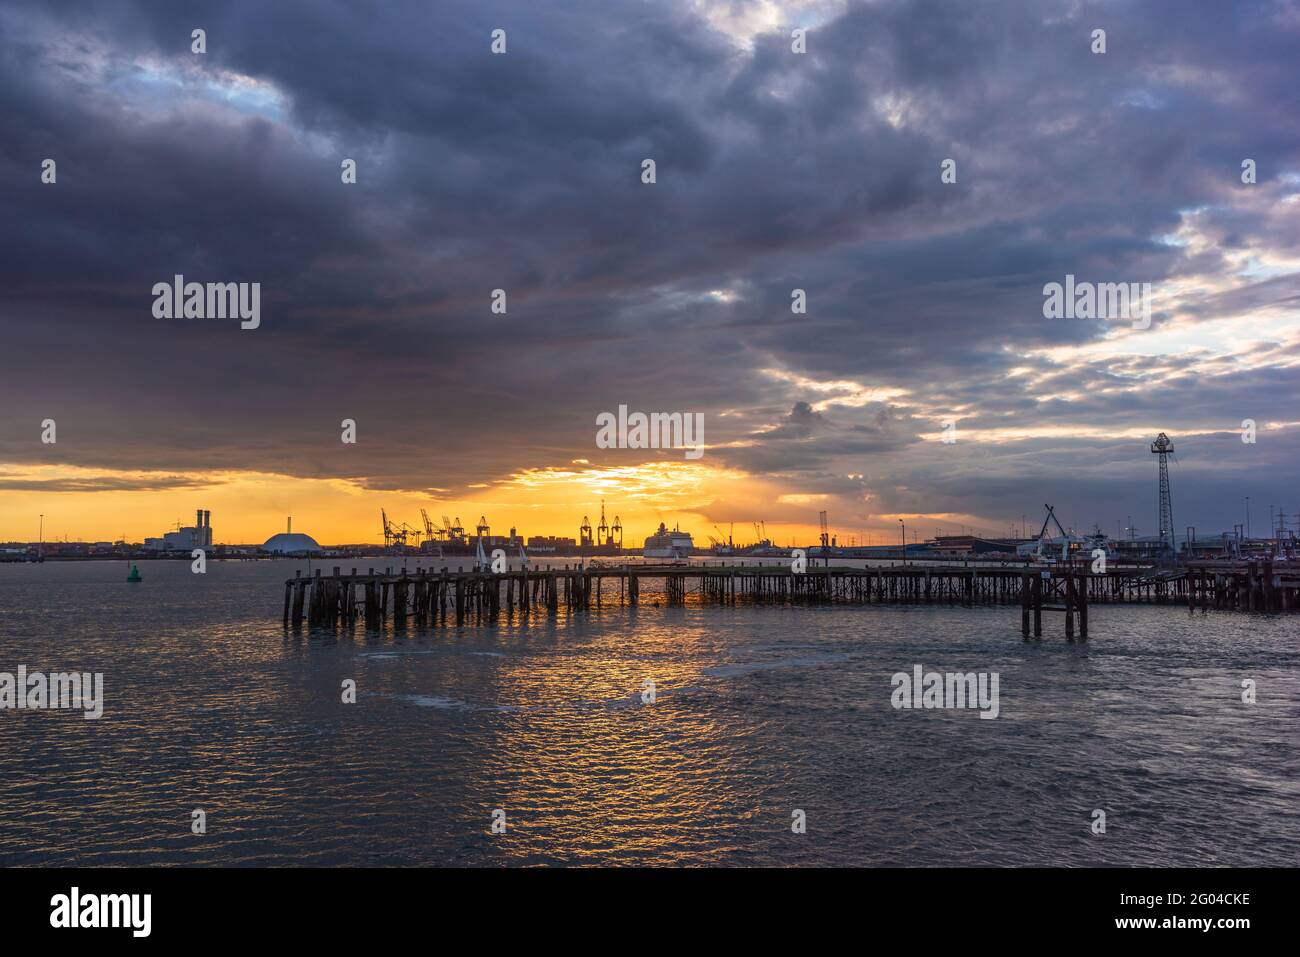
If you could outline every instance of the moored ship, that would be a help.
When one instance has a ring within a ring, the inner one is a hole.
[[[682,532],[678,527],[671,531],[661,522],[656,533],[646,538],[643,550],[643,558],[684,558],[689,556],[695,547],[690,532]]]

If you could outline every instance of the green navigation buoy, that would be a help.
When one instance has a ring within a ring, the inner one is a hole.
[[[142,582],[142,577],[137,566],[134,564],[127,578],[127,582]]]

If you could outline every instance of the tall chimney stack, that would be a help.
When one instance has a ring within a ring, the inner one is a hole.
[[[290,515],[287,520],[287,534],[291,534],[292,526],[292,519]]]
[[[200,510],[196,510],[196,528],[201,529],[203,526],[203,512],[200,508]]]

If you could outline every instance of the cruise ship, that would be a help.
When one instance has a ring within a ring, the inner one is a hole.
[[[646,538],[643,550],[643,558],[684,558],[689,556],[695,547],[690,532],[682,532],[678,527],[671,531],[661,522],[656,533]]]

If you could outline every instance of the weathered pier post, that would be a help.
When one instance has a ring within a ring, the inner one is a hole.
[[[296,628],[300,627],[302,621],[307,580],[300,577],[300,573],[295,577],[293,606],[291,614],[293,627]]]
[[[1043,580],[1041,575],[1033,579],[1033,611],[1034,637],[1041,640],[1042,632],[1042,624]]]
[[[1089,579],[1086,571],[1084,577],[1085,587],[1079,590],[1077,597],[1079,614],[1080,636],[1080,640],[1087,640],[1088,636],[1088,605],[1089,599],[1086,585]]]
[[[1074,642],[1074,621],[1076,598],[1075,578],[1072,572],[1067,572],[1065,579],[1065,625],[1066,639],[1070,642]]]
[[[1031,582],[1029,573],[1025,572],[1021,576],[1021,588],[1020,592],[1022,636],[1027,640],[1030,635]]]

